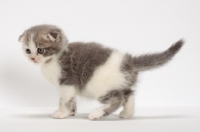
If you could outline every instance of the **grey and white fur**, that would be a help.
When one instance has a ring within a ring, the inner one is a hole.
[[[57,87],[60,95],[60,104],[58,110],[53,114],[53,118],[65,118],[68,116],[74,116],[76,112],[76,95],[84,96],[85,97],[97,100],[104,105],[96,109],[88,115],[89,119],[93,120],[98,119],[104,116],[107,116],[117,110],[120,106],[124,106],[119,115],[120,118],[132,118],[134,113],[134,92],[131,88],[137,83],[137,77],[139,72],[153,69],[162,66],[171,60],[174,55],[180,50],[184,42],[181,40],[172,45],[170,48],[163,52],[158,53],[141,55],[135,57],[129,54],[125,54],[121,53],[116,50],[102,46],[103,45],[94,42],[88,43],[79,42],[69,43],[66,37],[61,29],[52,25],[38,25],[28,29],[19,37],[19,41],[23,43],[23,51],[30,61],[41,66],[41,70],[44,76]]]

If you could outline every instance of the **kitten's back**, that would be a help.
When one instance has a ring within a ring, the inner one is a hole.
[[[90,79],[92,76],[96,68],[104,64],[109,57],[111,55],[112,51],[110,48],[106,48],[99,44],[93,42],[91,43],[73,42],[75,43],[69,43],[67,52],[66,52],[64,56],[69,56],[62,59],[67,59],[68,57],[69,64],[61,64],[65,70],[67,66],[68,67],[71,67],[71,76],[73,83],[79,87],[80,89],[83,88]],[[63,70],[63,74],[66,74],[62,76],[67,76],[67,75],[67,71],[64,73],[64,71]]]

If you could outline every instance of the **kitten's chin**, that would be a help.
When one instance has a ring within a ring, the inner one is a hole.
[[[33,61],[34,64],[42,66],[42,65],[47,63],[51,61],[53,59],[51,58],[47,59],[45,59],[38,61]]]
[[[39,63],[41,62],[33,61],[31,62],[37,65],[41,64]]]
[[[41,65],[44,64],[40,61],[32,61],[32,60],[30,61],[36,65]]]
[[[50,57],[48,58],[36,60],[33,60],[29,59],[30,61],[36,65],[42,65],[46,63],[47,63],[53,59]]]

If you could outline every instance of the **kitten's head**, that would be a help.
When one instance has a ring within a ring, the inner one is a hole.
[[[24,31],[24,33],[19,37],[19,41],[23,43],[23,45],[22,47],[25,54],[29,59],[31,61],[37,64],[42,64],[47,62],[51,60],[53,56],[57,55],[67,44],[67,40],[61,29],[55,26],[51,25],[38,25],[33,27],[32,27]]]

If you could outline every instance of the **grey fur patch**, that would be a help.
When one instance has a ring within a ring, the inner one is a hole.
[[[121,67],[121,71],[127,72],[131,73],[133,70],[132,56],[129,54],[125,54],[123,60]]]
[[[113,90],[109,92],[104,96],[103,96],[98,99],[101,103],[106,104],[110,104],[109,108],[107,108],[103,111],[105,112],[103,116],[107,116],[115,111],[121,106],[123,99],[123,95],[121,91],[119,90]]]
[[[127,81],[127,83],[128,84],[124,85],[124,89],[129,89],[137,82],[137,78],[138,72],[133,69],[133,67],[132,56],[129,54],[125,54],[121,65],[121,70],[124,74]]]
[[[160,53],[148,54],[142,55],[137,57],[133,57],[132,61],[134,69],[134,70],[139,71],[143,71],[148,70],[159,67],[165,64],[170,61],[175,54],[180,50],[184,43],[184,41],[183,40],[179,40],[179,41],[172,45],[169,49],[165,51]]]
[[[130,89],[125,89],[121,91],[123,92],[122,93],[124,98],[124,102],[127,102],[129,97],[130,96],[134,94],[134,91]]]
[[[59,82],[62,86],[62,84],[69,85],[73,85],[75,82],[72,75],[70,60],[70,54],[68,52],[64,51],[61,55],[59,59],[59,64],[60,64],[62,69],[61,72],[61,77],[59,78]]]
[[[91,78],[96,68],[104,64],[111,54],[112,52],[112,50],[108,48],[104,48],[103,46],[96,43],[87,43],[75,42],[77,43],[72,43],[68,45],[68,51],[63,52],[59,60],[59,62],[62,68],[62,72],[60,80],[60,84],[63,85],[74,85],[78,87],[80,91],[82,90],[87,83]]]
[[[49,48],[45,48],[43,55],[44,56],[51,56],[51,55],[59,53],[59,52],[61,49],[57,47],[47,47]]]

